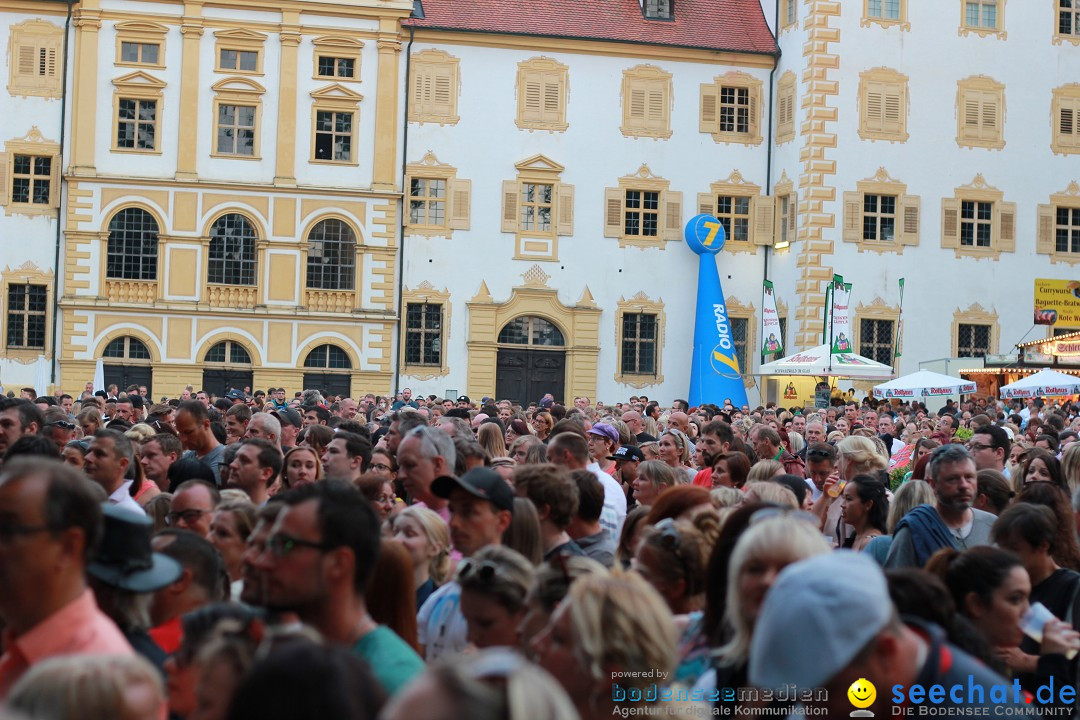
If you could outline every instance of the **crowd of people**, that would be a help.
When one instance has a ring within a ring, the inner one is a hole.
[[[221,398],[191,388],[153,403],[144,387],[93,389],[78,395],[0,397],[0,717],[30,720],[97,718],[212,720],[331,718],[552,720],[661,712],[785,715],[803,706],[830,718],[849,715],[853,682],[877,686],[868,709],[879,717],[895,714],[892,704],[921,704],[914,691],[899,701],[894,687],[978,685],[986,691],[935,700],[939,708],[1010,706],[1071,718],[1075,710],[1080,642],[1080,442],[1080,404],[978,399],[931,409],[922,404],[836,398],[823,409],[662,404],[641,396],[608,406],[581,396],[564,405],[549,395],[525,407],[507,400],[369,395],[356,399],[305,392],[230,390]],[[1003,698],[989,693],[996,684],[1016,689]]]

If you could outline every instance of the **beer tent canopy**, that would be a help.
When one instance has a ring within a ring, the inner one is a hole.
[[[1080,394],[1080,377],[1050,369],[1044,368],[1038,372],[1021,379],[1016,382],[1001,387],[1000,392],[1002,398],[1010,399],[1015,398],[1029,398],[1049,396],[1063,396]]]
[[[971,393],[975,392],[977,387],[975,382],[925,370],[916,372],[873,387],[873,396],[879,399],[932,397]]]
[[[894,374],[892,367],[853,353],[831,354],[828,344],[825,344],[761,365],[755,374],[764,376],[777,375],[796,375],[830,377],[880,379],[892,378]]]

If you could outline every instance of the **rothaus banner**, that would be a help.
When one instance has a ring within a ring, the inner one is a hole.
[[[832,287],[832,319],[831,336],[832,346],[830,351],[834,354],[854,353],[850,316],[850,293],[852,285],[849,283],[845,284],[842,276],[834,275]]]
[[[725,244],[726,236],[723,226],[716,218],[705,213],[692,217],[685,227],[684,238],[692,251],[699,256],[699,272],[691,376],[688,401],[692,407],[707,402],[722,405],[728,398],[736,408],[748,404],[732,330],[715,256]]]
[[[777,311],[773,282],[765,280],[763,290],[761,338],[762,342],[761,355],[782,354],[784,350],[784,346],[779,317]]]

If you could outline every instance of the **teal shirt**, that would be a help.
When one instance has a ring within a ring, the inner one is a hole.
[[[424,662],[410,646],[388,627],[380,625],[373,631],[361,638],[353,647],[353,653],[362,658],[368,663],[374,676],[391,697],[414,678],[424,671]]]

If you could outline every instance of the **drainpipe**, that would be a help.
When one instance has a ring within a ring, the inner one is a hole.
[[[404,321],[404,306],[403,299],[406,226],[405,214],[407,210],[404,192],[408,192],[404,185],[408,153],[408,118],[410,97],[409,84],[411,61],[411,51],[414,41],[415,29],[410,25],[409,32],[410,37],[406,50],[404,118],[403,117],[401,174],[402,180],[402,189],[401,212],[399,224],[400,236],[398,254],[397,302],[397,323],[398,337],[395,345],[396,349],[393,359],[393,382],[390,390],[391,394],[395,393],[400,381],[400,362],[403,340],[401,334],[401,325]]]
[[[60,319],[60,259],[63,229],[63,197],[62,186],[66,184],[63,178],[66,126],[67,86],[70,34],[73,0],[66,0],[67,8],[64,31],[61,102],[61,123],[59,137],[59,151],[58,160],[61,164],[61,186],[55,189],[58,194],[57,217],[55,239],[53,294],[52,348],[51,359],[50,384],[56,386],[57,376],[57,330]]]
[[[779,48],[778,39],[780,0],[775,1],[774,29],[774,41],[777,49],[774,54],[774,65],[770,73],[769,86],[767,146],[766,185],[765,189],[767,198],[772,196],[771,172],[773,147],[774,84],[775,76],[782,53]],[[772,246],[766,244],[763,255],[763,280],[769,280],[769,259]],[[765,356],[762,352],[760,361],[765,362]]]

